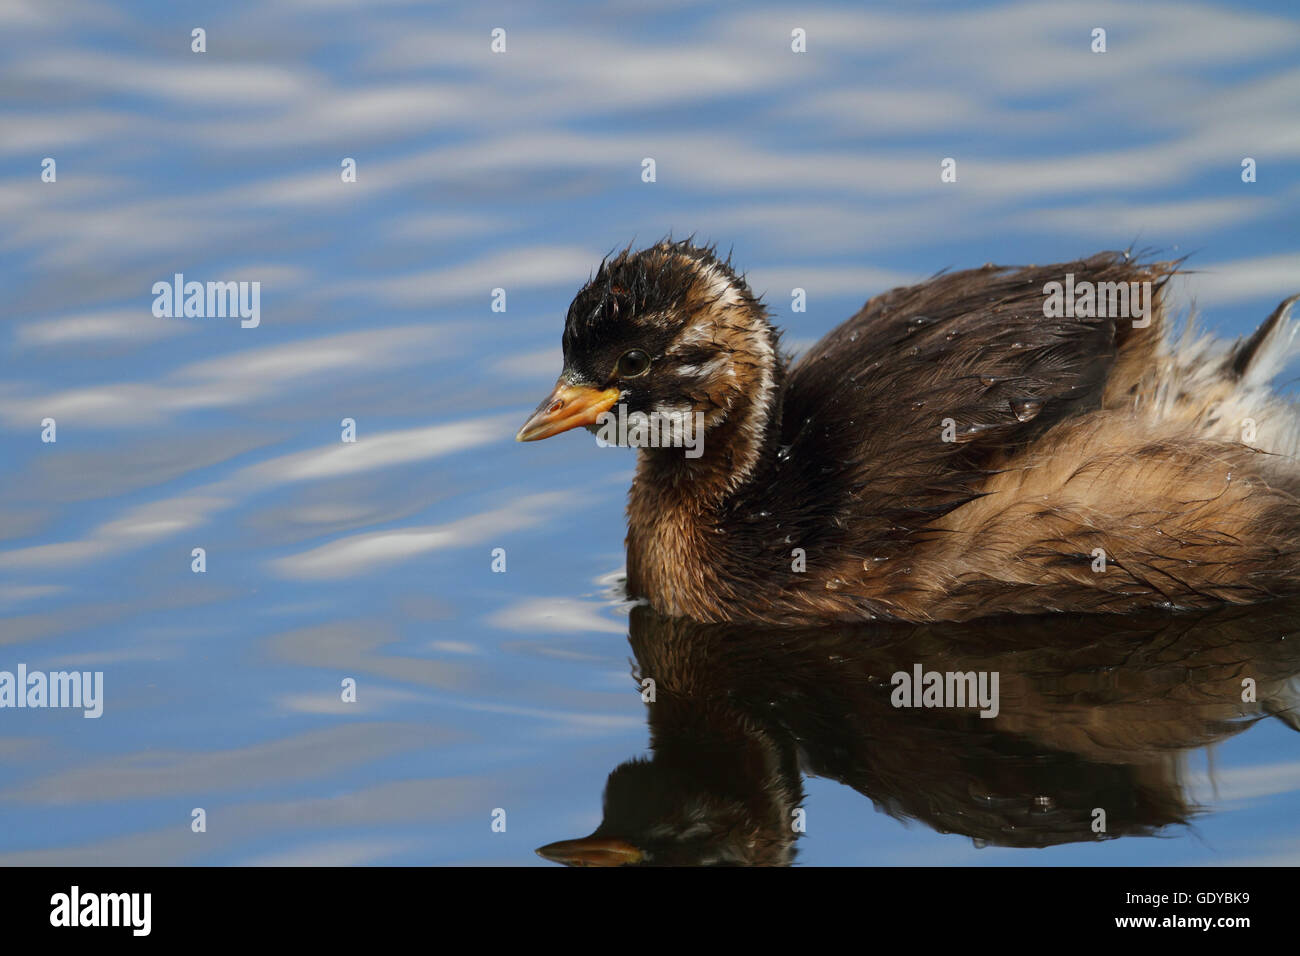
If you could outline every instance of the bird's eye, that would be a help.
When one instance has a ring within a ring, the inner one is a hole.
[[[648,370],[651,360],[647,353],[639,349],[632,349],[621,356],[617,362],[616,371],[621,377],[629,378],[637,377]]]

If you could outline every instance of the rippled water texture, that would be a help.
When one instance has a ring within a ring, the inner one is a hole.
[[[606,250],[676,231],[729,245],[798,351],[881,291],[952,266],[1061,260],[1132,244],[1194,258],[1175,295],[1220,336],[1243,334],[1300,285],[1297,233],[1300,28],[1287,4],[905,6],[900,12],[755,3],[709,13],[674,4],[464,5],[339,2],[114,5],[23,0],[0,5],[0,275],[6,297],[0,341],[0,670],[103,672],[103,716],[67,709],[0,709],[0,864],[537,864],[544,844],[556,859],[718,861],[818,864],[1300,863],[1300,740],[1295,731],[1300,616],[1285,606],[1185,617],[769,633],[668,622],[618,600],[631,454],[578,433],[523,447],[511,436],[558,374],[560,328],[569,299]],[[891,707],[891,675],[913,668],[999,673],[1000,713]],[[153,285],[187,280],[260,282],[260,319],[155,317]],[[1108,53],[1089,52],[1095,25],[1108,28]],[[957,183],[938,181],[942,158],[957,159]],[[807,30],[808,53],[790,52],[792,28]],[[1258,161],[1257,182],[1241,182],[1242,157]],[[490,52],[492,28],[506,29],[506,53]],[[791,289],[806,289],[807,312],[791,312]],[[206,29],[206,53],[190,52],[193,28]]]

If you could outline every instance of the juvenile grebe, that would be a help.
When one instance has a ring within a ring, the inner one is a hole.
[[[1020,268],[984,266],[878,295],[791,366],[762,305],[727,261],[692,243],[667,241],[607,260],[571,303],[563,335],[564,368],[558,384],[516,436],[530,442],[582,425],[595,431],[617,411],[684,422],[704,424],[698,447],[642,447],[628,505],[627,588],[662,613],[707,622],[748,621],[782,624],[873,619],[963,620],[996,614],[1184,608],[1255,602],[1300,590],[1300,421],[1293,406],[1268,388],[1296,336],[1288,298],[1250,338],[1229,345],[1206,338],[1170,341],[1161,293],[1178,266],[1106,252],[1078,262]],[[1062,288],[1105,290],[1112,299],[1062,309],[1047,300]],[[1110,316],[1117,289],[1150,292],[1141,317]]]

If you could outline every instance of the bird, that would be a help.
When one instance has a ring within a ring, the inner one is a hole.
[[[1270,383],[1295,352],[1297,324],[1289,297],[1249,336],[1230,342],[1176,324],[1166,305],[1169,281],[1185,264],[1127,252],[1103,252],[1073,262],[954,270],[879,294],[796,359],[783,348],[767,306],[717,246],[669,237],[644,248],[608,254],[570,303],[562,334],[563,368],[556,385],[515,436],[526,443],[584,427],[604,443],[636,446],[638,459],[627,507],[626,592],[664,615],[703,622],[781,625],[863,621],[962,621],[1013,614],[1181,610],[1263,602],[1300,591],[1300,414]]]

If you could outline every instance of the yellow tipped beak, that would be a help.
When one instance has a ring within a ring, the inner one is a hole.
[[[588,386],[577,386],[567,385],[560,381],[515,436],[517,441],[531,441],[544,439],[571,429],[595,424],[600,415],[614,406],[618,399],[620,392],[618,388],[598,389]]]

